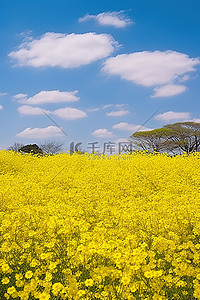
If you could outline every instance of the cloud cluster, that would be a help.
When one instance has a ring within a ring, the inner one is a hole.
[[[52,112],[53,114],[67,120],[73,120],[87,117],[87,114],[82,110],[74,108],[68,107],[64,108],[61,108],[56,110]]]
[[[126,115],[130,113],[128,110],[119,110],[117,111],[112,111],[107,113],[107,116],[116,117],[122,116]]]
[[[25,138],[37,138],[35,139],[42,138],[47,138],[51,137],[62,136],[63,135],[62,130],[55,126],[47,126],[49,127],[41,128],[36,128],[30,129],[32,128],[27,128],[23,131],[17,134],[16,133],[16,137]]]
[[[153,130],[150,128],[148,128],[144,126],[140,125],[130,124],[126,122],[121,122],[112,126],[113,129],[124,130],[134,132],[138,130],[141,131]]]
[[[18,110],[21,115],[44,115],[44,113],[51,115],[57,116],[63,119],[68,120],[73,120],[87,117],[87,114],[82,110],[76,108],[68,107],[61,108],[54,110],[48,110],[42,109],[38,106],[32,106],[34,105],[38,105],[50,103],[52,104],[60,103],[75,102],[79,100],[79,98],[77,95],[78,91],[68,92],[62,92],[58,91],[42,91],[33,96],[28,98],[27,94],[18,94],[13,97],[15,99],[20,103],[25,104],[18,107]],[[58,136],[60,132],[55,130],[55,126],[51,126],[46,128],[34,128],[32,129],[28,128],[23,131],[17,135],[18,137],[37,138],[41,138],[53,136]]]
[[[8,94],[6,93],[0,93],[0,96],[4,96]]]
[[[25,94],[19,94],[14,96],[14,98],[19,100],[20,103],[31,105],[37,105],[51,103],[60,103],[75,102],[79,100],[80,99],[77,95],[78,91],[77,90],[70,92],[61,92],[58,90],[55,90],[51,91],[41,91],[32,97],[27,98],[27,95]]]
[[[117,44],[111,36],[107,34],[97,34],[92,32],[83,34],[64,34],[51,32],[47,32],[38,39],[34,39],[23,42],[16,51],[9,52],[9,57],[13,59],[18,66],[45,67],[49,66],[50,67],[73,68],[78,67],[89,64],[98,60],[105,58],[111,54],[114,50]]]
[[[92,135],[98,138],[113,138],[115,136],[112,132],[107,129],[103,128],[99,128],[101,129],[98,129],[93,132],[92,131]]]
[[[23,115],[44,115],[44,113],[40,107],[34,107],[27,105],[22,105],[24,106],[20,106],[18,109],[19,113]],[[44,110],[46,113],[50,113],[50,111]]]
[[[167,122],[170,121],[187,120],[190,118],[190,113],[188,112],[181,112],[167,111],[169,112],[165,112],[161,114],[159,114],[156,116],[155,117],[156,120],[167,121]]]
[[[177,95],[182,93],[186,91],[187,89],[187,87],[183,85],[171,84],[167,85],[165,85],[160,87],[156,87],[154,90],[154,94],[151,96],[152,98],[161,97],[168,97]]]
[[[1,106],[0,104],[0,110],[4,109],[3,108],[2,104]]]
[[[68,120],[73,120],[87,117],[87,114],[82,110],[76,108],[68,107],[58,109],[53,111],[41,109],[40,107],[35,107],[27,105],[23,105],[18,108],[18,111],[23,115],[43,115],[44,113],[44,112],[50,115],[50,114],[55,115],[63,119]]]
[[[174,51],[167,50],[169,51],[156,51],[152,52],[148,51],[139,52],[128,54],[124,54],[116,56],[117,57],[108,58],[105,62],[102,69],[106,74],[113,75],[118,75],[122,78],[143,86],[148,87],[156,86],[153,97],[166,97],[176,95],[181,93],[185,91],[186,87],[181,85],[177,85],[176,82],[179,81],[179,82],[184,81],[190,77],[185,73],[196,71],[195,66],[200,65],[200,60],[197,58],[189,58],[189,56],[185,54]]]
[[[124,11],[115,11],[113,12],[104,12],[97,15],[92,15],[86,14],[84,17],[80,18],[79,17],[79,22],[82,22],[87,21],[93,19],[97,21],[99,25],[112,26],[118,28],[123,28],[130,24],[132,24],[132,22],[129,18],[124,15]]]

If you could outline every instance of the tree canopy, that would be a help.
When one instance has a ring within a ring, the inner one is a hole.
[[[190,122],[180,122],[178,123],[170,124],[166,125],[161,128],[148,131],[142,131],[132,134],[133,143],[138,147],[144,150],[147,150],[151,152],[155,151],[160,152],[164,152],[176,154],[180,154],[184,152],[189,153],[199,150],[200,146],[200,123]]]

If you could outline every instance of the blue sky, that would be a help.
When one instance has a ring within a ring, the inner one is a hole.
[[[200,4],[199,0],[170,0],[166,1],[154,0],[95,1],[37,0],[1,0],[0,5],[0,34],[1,38],[0,57],[1,74],[0,82],[1,150],[17,142],[26,144],[33,143],[40,144],[49,139],[64,142],[64,150],[68,149],[70,142],[83,142],[83,149],[87,150],[88,143],[98,141],[100,147],[106,142],[111,141],[117,144],[119,140],[128,139],[156,110],[157,112],[142,129],[158,128],[170,123],[189,120],[200,122],[200,79],[199,75],[200,67],[200,20],[199,16]],[[64,135],[42,111],[43,109],[69,136]]]

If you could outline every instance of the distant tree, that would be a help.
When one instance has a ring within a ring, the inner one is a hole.
[[[44,143],[39,145],[43,152],[47,154],[56,154],[60,152],[61,152],[63,144],[64,143],[59,143],[55,141],[47,141]]]
[[[20,148],[19,151],[22,152],[26,153],[39,154],[43,154],[43,151],[42,150],[38,145],[34,144],[30,144],[26,145]]]
[[[200,123],[190,122],[180,122],[178,123],[177,123],[166,125],[163,128],[170,130],[170,134],[167,141],[166,140],[166,145],[168,145],[168,148],[174,151],[180,150],[178,151],[183,152],[189,153],[200,150],[199,149],[200,143]]]
[[[190,122],[179,122],[181,123],[168,124],[159,129],[155,129],[150,131],[137,132],[132,135],[133,143],[137,146],[144,150],[162,152],[166,152],[176,154],[180,154],[184,152],[191,153],[199,150],[200,146],[200,123]]]
[[[14,145],[11,146],[7,148],[8,151],[12,151],[11,150],[16,152],[20,151],[18,150],[20,149],[25,145],[21,143],[16,143],[15,141]]]
[[[143,150],[147,150],[151,152],[155,151],[158,152],[162,152],[166,147],[165,142],[166,144],[166,140],[170,132],[170,130],[166,128],[159,128],[161,129],[156,129],[148,131],[139,131],[135,133],[130,137],[132,137],[132,141],[135,145]]]

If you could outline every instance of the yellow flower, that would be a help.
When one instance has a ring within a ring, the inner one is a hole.
[[[84,296],[86,292],[84,291],[86,290],[79,290],[78,293],[79,298],[80,297]]]
[[[47,253],[42,253],[40,256],[41,259],[43,260],[48,258],[49,256],[49,254]]]
[[[43,292],[43,293],[39,295],[39,299],[42,300],[49,300],[50,298],[50,294],[45,292]]]
[[[3,264],[2,266],[2,270],[5,274],[6,273],[10,270],[10,268],[8,264]]]
[[[29,279],[32,278],[33,274],[33,272],[31,271],[27,271],[25,275],[25,278]]]
[[[10,286],[7,290],[7,293],[10,295],[14,294],[15,292],[16,294],[16,290],[14,286],[11,287]]]
[[[130,277],[129,276],[126,276],[122,277],[121,281],[123,285],[128,285],[130,282]]]
[[[90,287],[88,286],[93,286],[94,285],[94,281],[91,279],[86,279],[85,282],[85,286]]]
[[[8,277],[6,277],[2,279],[2,284],[8,284],[10,281]]]
[[[52,291],[53,295],[57,296],[58,294],[64,287],[59,281],[58,283],[54,283],[52,287]]]
[[[49,271],[48,273],[47,271],[45,279],[47,281],[51,281],[52,279],[52,275]]]
[[[36,267],[38,265],[38,261],[35,259],[33,259],[30,264],[31,267]]]
[[[57,263],[55,262],[50,262],[49,267],[47,267],[51,270],[55,269],[57,267]]]

